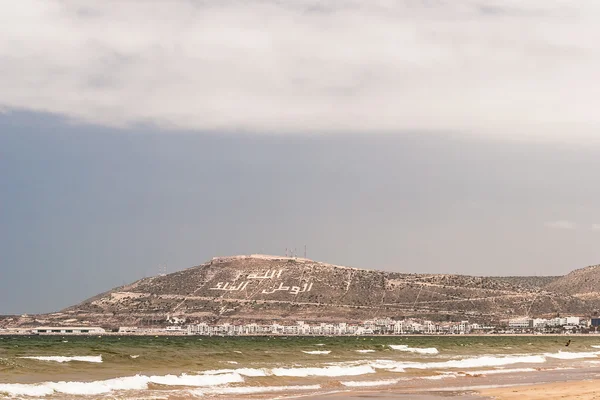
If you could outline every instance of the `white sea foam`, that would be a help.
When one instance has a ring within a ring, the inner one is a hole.
[[[414,348],[410,347],[407,345],[389,345],[389,347],[395,350],[407,352],[409,352],[421,354],[438,354],[439,352],[437,348]]]
[[[379,386],[392,385],[397,383],[401,380],[395,379],[388,379],[388,380],[366,381],[346,381],[341,382],[342,385],[350,387],[374,387]]]
[[[592,348],[595,348],[600,349],[600,345],[591,345]]]
[[[102,363],[102,356],[101,355],[97,356],[24,356],[18,358],[27,359],[31,359],[40,361],[57,362],[61,363],[74,361],[94,363]]]
[[[418,379],[431,380],[441,380],[449,378],[455,378],[457,377],[456,374],[444,374],[440,375],[437,375],[421,377]]]
[[[76,395],[96,395],[119,390],[140,390],[147,389],[148,377],[137,375],[135,376],[111,379],[102,381],[84,382],[67,382],[63,381],[59,382],[47,382],[36,384],[0,384],[0,393],[5,393],[15,396],[44,396],[58,393]]]
[[[32,384],[0,384],[0,393],[6,393],[13,396],[43,396],[52,395],[57,393],[73,395],[96,395],[110,393],[115,391],[136,390],[142,390],[147,389],[149,383],[171,386],[216,386],[231,383],[240,383],[245,381],[240,374],[234,373],[214,375],[182,375],[148,376],[140,375],[110,379],[101,381],[83,382],[71,381],[47,382]]]
[[[321,343],[317,343],[319,344],[315,344],[315,346],[325,346],[325,344]]]
[[[368,364],[374,368],[388,369],[394,372],[402,372],[406,369],[447,369],[488,367],[492,367],[508,365],[520,363],[545,363],[546,357],[539,355],[519,355],[517,356],[507,356],[503,357],[491,356],[484,356],[439,362],[400,362],[389,360],[377,360]]]
[[[376,351],[374,350],[366,349],[364,350],[356,350],[356,352],[361,353],[372,353]]]
[[[226,394],[236,395],[245,394],[252,394],[274,392],[285,392],[311,390],[317,390],[322,387],[319,385],[299,385],[295,386],[276,386],[234,387],[224,387],[204,389],[197,389],[190,391],[194,395],[201,396],[205,395]]]
[[[291,376],[296,377],[319,376],[333,377],[344,376],[355,376],[373,373],[377,372],[370,366],[366,365],[360,366],[332,366],[317,368],[318,367],[308,368],[276,368],[272,370],[272,374],[276,376]]]
[[[482,370],[470,371],[461,373],[461,375],[483,375],[506,374],[513,373],[534,372],[538,370],[531,368],[515,368],[513,369],[504,369],[486,370]]]
[[[176,375],[152,376],[149,378],[149,382],[157,384],[172,386],[213,386],[231,383],[239,383],[244,382],[244,378],[240,374],[233,372],[235,373],[229,373],[213,375],[189,375],[183,374],[178,376]]]
[[[135,359],[139,357],[139,355],[130,355],[130,358]]]
[[[543,354],[547,357],[566,360],[586,358],[596,358],[600,352],[566,352],[560,351],[556,353],[549,353]]]
[[[301,351],[304,353],[312,355],[325,355],[331,353],[331,351],[325,350],[319,351],[321,350],[317,350],[313,351]]]

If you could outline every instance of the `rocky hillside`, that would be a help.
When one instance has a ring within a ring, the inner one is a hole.
[[[600,265],[596,265],[576,270],[552,282],[545,286],[546,289],[559,293],[571,295],[581,299],[584,299],[594,301],[600,301]]]
[[[143,325],[175,317],[189,321],[203,320],[227,322],[288,320],[325,321],[358,321],[379,317],[399,318],[409,316],[420,316],[436,320],[458,320],[467,318],[473,321],[490,321],[522,315],[550,315],[558,313],[586,314],[590,312],[590,304],[578,296],[567,296],[563,290],[552,289],[563,279],[497,278],[450,275],[394,273],[337,266],[308,260],[271,256],[255,255],[215,258],[204,264],[171,274],[147,278],[96,296],[56,314],[33,317],[20,323],[65,323],[84,322],[106,326]]]

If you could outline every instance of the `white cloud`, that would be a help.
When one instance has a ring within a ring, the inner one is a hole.
[[[572,230],[576,229],[576,225],[574,222],[566,220],[556,220],[558,221],[554,221],[546,222],[545,225],[547,228]]]
[[[204,1],[200,0],[140,1],[134,0],[82,2],[73,0],[22,0],[3,3],[0,22],[0,107],[59,113],[75,120],[117,126],[148,122],[176,129],[225,130],[264,132],[395,132],[406,130],[467,132],[500,136],[571,140],[597,137],[600,119],[596,104],[600,94],[600,48],[593,39],[600,36],[600,3],[596,0],[567,1],[527,0],[400,1],[308,0]]]

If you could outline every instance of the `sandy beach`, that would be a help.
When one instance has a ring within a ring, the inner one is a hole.
[[[560,399],[595,400],[600,399],[600,380],[557,382],[532,385],[521,385],[482,389],[474,391],[456,392],[451,391],[447,392],[409,393],[402,391],[388,390],[379,392],[371,391],[348,392],[332,393],[320,396],[310,397],[310,400],[363,400],[367,399],[380,400],[439,400],[455,398],[459,397],[466,400],[482,400],[486,399],[507,400],[551,400]]]
[[[572,399],[585,400],[600,399],[600,380],[588,380],[586,381],[558,382],[527,386],[520,386],[486,389],[480,391],[479,393],[483,398],[487,397],[500,400],[515,400],[520,399],[535,400]]]

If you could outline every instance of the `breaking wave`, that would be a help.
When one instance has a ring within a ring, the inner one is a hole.
[[[365,350],[356,350],[356,352],[361,353],[372,353],[376,351],[374,350],[367,349]]]
[[[459,374],[468,376],[471,375],[487,375],[502,374],[515,373],[530,372],[534,372],[538,370],[531,368],[515,368],[513,369],[507,369],[485,370],[478,370],[474,371],[462,372]]]
[[[388,380],[366,381],[342,381],[341,384],[348,387],[370,387],[390,385],[396,384],[401,380],[397,379],[388,379]]]
[[[100,355],[98,356],[24,356],[18,358],[25,359],[31,359],[41,361],[57,362],[61,363],[75,361],[81,362],[98,363],[102,363],[102,356]]]
[[[437,348],[414,348],[410,347],[407,345],[389,345],[389,347],[395,350],[408,352],[422,354],[438,354],[439,352]]]
[[[301,351],[304,353],[314,355],[323,355],[331,353],[331,351],[327,350],[317,350],[313,351]]]
[[[142,390],[147,389],[149,383],[170,386],[213,386],[222,385],[230,383],[239,383],[244,382],[244,378],[239,374],[233,373],[218,375],[188,375],[184,374],[180,375],[151,376],[137,375],[128,377],[116,378],[102,381],[80,382],[73,381],[67,382],[63,381],[59,382],[46,382],[34,384],[0,384],[0,393],[6,393],[13,396],[44,396],[56,394],[56,393],[74,395],[95,395],[111,393],[115,391],[130,390]]]
[[[276,376],[306,377],[311,376],[323,376],[327,377],[350,376],[355,376],[373,373],[377,372],[370,366],[366,364],[361,366],[332,366],[317,368],[319,367],[307,368],[278,368],[272,369],[272,374]]]
[[[566,360],[585,358],[596,358],[600,352],[566,352],[560,351],[556,353],[549,353],[543,354],[547,357]]]
[[[299,385],[297,386],[266,386],[244,387],[225,387],[205,389],[198,389],[191,391],[192,394],[201,396],[205,395],[232,394],[252,394],[274,392],[292,391],[315,390],[321,389],[321,385]]]
[[[484,356],[439,362],[400,362],[389,360],[378,360],[369,364],[371,366],[375,368],[386,369],[391,370],[391,372],[404,372],[405,369],[453,369],[466,368],[493,367],[521,363],[542,363],[546,362],[546,357],[539,355],[521,355],[519,356],[507,356],[503,357],[491,356]]]

